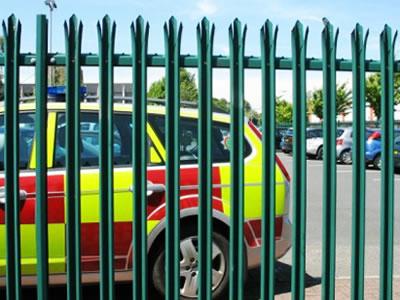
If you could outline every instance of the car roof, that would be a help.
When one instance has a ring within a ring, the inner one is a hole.
[[[198,109],[192,108],[180,107],[180,113],[181,117],[194,118],[198,118]],[[147,110],[149,114],[165,115],[165,105],[148,105]],[[97,101],[96,103],[90,102],[81,102],[81,111],[97,111],[100,109],[100,105]],[[114,103],[114,112],[132,112],[132,103]],[[67,108],[65,102],[48,102],[47,107],[49,111],[63,111]],[[213,120],[226,123],[230,123],[230,118],[229,114],[221,113],[217,112],[213,112]],[[21,103],[19,107],[21,111],[35,111],[35,102],[30,102],[28,103]],[[4,113],[4,106],[3,101],[0,107],[0,113]]]

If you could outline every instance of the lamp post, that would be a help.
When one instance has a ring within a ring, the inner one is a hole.
[[[57,6],[55,2],[55,0],[46,0],[44,1],[45,5],[49,7],[50,23],[50,27],[49,48],[51,54],[52,52],[52,16],[53,10],[57,8]],[[54,83],[54,67],[51,67],[50,70],[50,85],[53,85]]]

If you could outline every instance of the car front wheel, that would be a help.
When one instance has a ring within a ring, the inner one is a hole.
[[[377,170],[381,169],[381,155],[379,154],[377,155],[376,156],[373,161],[373,164],[374,168],[379,169]]]
[[[198,244],[197,232],[194,226],[181,227],[180,256],[180,287],[181,299],[198,299],[198,279],[199,275]],[[228,293],[228,279],[229,247],[227,239],[221,234],[214,232],[213,236],[212,255],[212,294],[213,299],[225,299]],[[155,260],[150,271],[153,286],[161,296],[165,296],[165,251],[163,246],[155,256]]]

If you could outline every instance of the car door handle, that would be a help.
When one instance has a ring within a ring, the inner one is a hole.
[[[0,187],[0,205],[4,205],[6,201],[5,192],[5,187]],[[19,195],[20,201],[25,201],[27,198],[27,192],[24,190],[19,190]]]
[[[165,185],[161,184],[155,184],[150,181],[147,181],[147,196],[151,196],[154,193],[160,193],[165,192]],[[129,190],[132,192],[133,190],[133,186],[130,186]]]

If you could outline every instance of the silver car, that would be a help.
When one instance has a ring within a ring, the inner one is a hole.
[[[321,160],[323,157],[323,144],[322,129],[309,129],[311,130],[307,130],[307,142],[306,146],[307,156],[317,158],[315,159]],[[343,134],[344,130],[343,128],[338,128],[337,130],[336,137],[339,137]]]
[[[340,163],[347,164],[351,164],[352,162],[352,141],[353,143],[352,134],[352,127],[349,127],[344,129],[341,135],[337,137],[336,144],[336,146],[337,158]],[[366,129],[365,138],[367,139],[376,130],[368,128]]]

